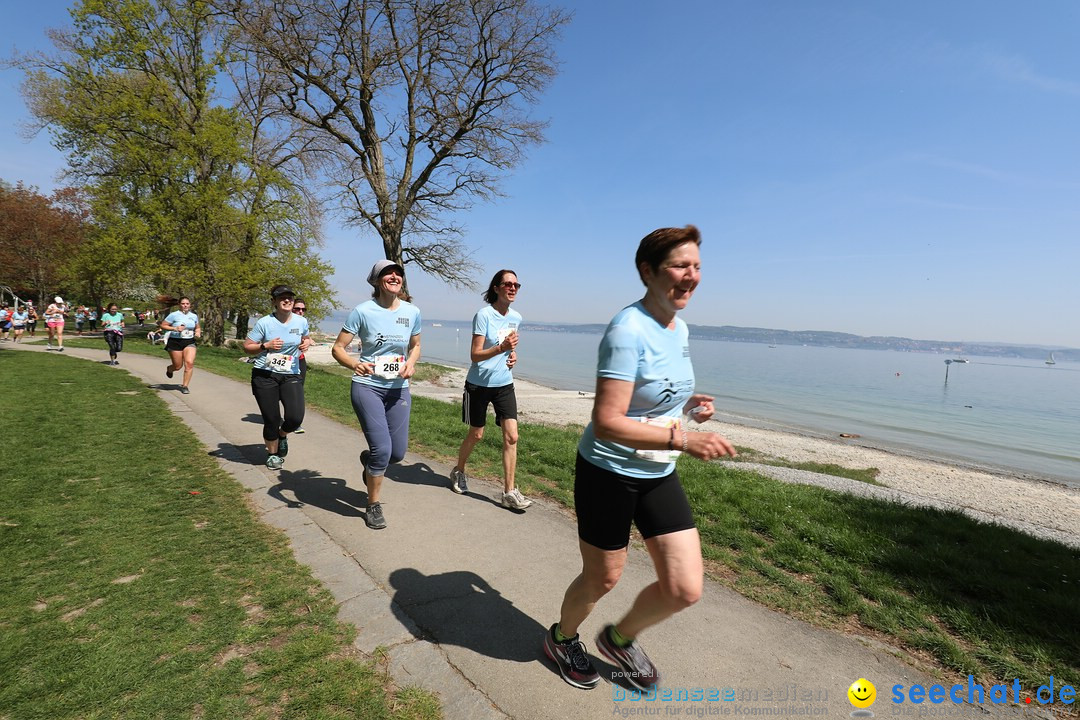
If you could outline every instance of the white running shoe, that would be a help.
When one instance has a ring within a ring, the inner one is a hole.
[[[503,493],[502,500],[503,506],[509,509],[518,510],[523,510],[529,507],[532,503],[532,501],[524,497],[516,487],[512,491]]]

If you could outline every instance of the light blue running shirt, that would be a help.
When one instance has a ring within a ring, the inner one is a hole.
[[[397,310],[385,309],[372,299],[356,306],[350,313],[342,329],[359,339],[361,346],[360,361],[379,363],[377,359],[392,356],[408,358],[408,346],[412,336],[419,335],[421,331],[421,313],[415,305],[402,300]],[[400,377],[387,378],[376,375],[359,376],[354,374],[351,382],[387,389],[408,387],[408,380]],[[405,360],[399,361],[403,368]]]
[[[170,331],[175,338],[186,339],[194,338],[194,331],[199,321],[197,314],[190,312],[185,313],[177,310],[169,314],[164,321],[175,327],[182,324],[185,326],[184,331]]]
[[[268,370],[281,374],[299,374],[300,341],[309,334],[309,324],[306,318],[293,313],[286,324],[279,321],[273,313],[259,318],[246,338],[259,343],[267,343],[278,338],[283,340],[283,346],[277,350],[265,349],[257,356],[253,363],[255,369]]]
[[[472,335],[479,335],[484,337],[483,349],[488,349],[500,344],[511,330],[518,331],[523,317],[511,308],[504,317],[493,306],[489,305],[477,311],[473,318]],[[513,383],[512,371],[506,366],[510,350],[483,361],[472,363],[468,372],[466,381],[475,385],[492,388],[505,386]]]
[[[631,417],[669,417],[678,419],[685,404],[694,392],[695,380],[689,352],[688,329],[684,321],[676,317],[674,330],[669,330],[658,323],[638,301],[620,311],[609,323],[599,347],[597,377],[628,381],[635,384],[627,415]],[[656,462],[636,456],[633,448],[596,438],[591,421],[580,439],[578,450],[587,461],[601,468],[626,476],[642,478],[663,477],[674,470],[674,463]]]

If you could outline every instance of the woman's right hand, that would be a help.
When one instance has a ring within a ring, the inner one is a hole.
[[[284,343],[282,338],[279,337],[265,343],[264,346],[267,350],[274,351],[278,351],[283,347]]]
[[[724,437],[716,433],[706,432],[687,432],[683,430],[686,436],[686,452],[699,459],[707,461],[716,459],[725,456],[736,457],[737,453],[733,444]]]
[[[368,362],[358,361],[354,367],[354,374],[360,376],[369,376],[374,374],[375,364],[372,362]]]

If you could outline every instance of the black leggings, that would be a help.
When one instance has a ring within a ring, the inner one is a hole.
[[[106,330],[104,333],[104,337],[108,345],[110,356],[114,358],[122,351],[124,337],[122,333],[111,330]]]
[[[301,426],[305,413],[304,388],[299,375],[282,374],[260,369],[253,369],[251,380],[252,391],[257,401],[264,422],[263,431],[263,440],[270,441],[278,439],[280,435],[279,430],[289,433]],[[281,413],[282,405],[284,409],[284,420]]]

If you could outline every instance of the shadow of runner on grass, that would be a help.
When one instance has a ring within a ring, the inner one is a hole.
[[[405,627],[418,627],[420,634],[419,639],[432,640],[440,644],[461,646],[486,657],[523,663],[539,661],[543,658],[542,644],[546,628],[520,610],[479,575],[470,571],[454,571],[428,576],[413,568],[401,568],[390,573],[389,582],[395,590],[391,605],[392,610]]]

